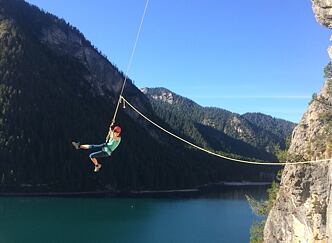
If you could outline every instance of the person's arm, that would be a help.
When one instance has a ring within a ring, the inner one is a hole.
[[[113,119],[112,122],[109,128],[109,129],[106,139],[106,144],[108,141],[112,136],[113,131],[113,127],[115,122]]]
[[[112,129],[115,123],[115,120],[112,120],[112,122],[109,128],[110,128],[110,131],[113,131],[113,129]]]

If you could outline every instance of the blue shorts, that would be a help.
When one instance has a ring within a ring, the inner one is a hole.
[[[102,147],[106,144],[102,143],[104,144],[96,145],[89,145],[89,149],[94,149],[98,148],[99,149],[100,147],[100,150],[97,151],[90,154],[89,157],[92,158],[98,158],[111,156],[106,152],[102,150]]]

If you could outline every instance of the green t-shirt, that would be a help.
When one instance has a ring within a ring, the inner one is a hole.
[[[103,147],[102,150],[106,152],[110,155],[111,155],[111,154],[117,147],[120,143],[121,141],[121,137],[118,138],[118,140],[115,140],[113,137],[113,133],[107,142]]]

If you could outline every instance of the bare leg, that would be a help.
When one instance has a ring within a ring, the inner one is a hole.
[[[91,149],[91,146],[93,145],[84,144],[79,146],[80,149],[84,149],[86,150]],[[90,157],[91,160],[95,166],[99,165],[99,164],[96,158],[92,158]],[[97,145],[97,146],[94,146],[96,147],[98,146],[99,148],[100,146],[101,145]]]
[[[94,165],[95,167],[94,172],[98,172],[100,169],[102,165],[99,163],[95,156],[99,156],[100,158],[100,154],[107,154],[107,153],[102,151],[102,146],[103,148],[104,144],[96,145],[84,144],[80,145],[79,143],[73,142],[72,141],[73,146],[77,149],[82,149],[86,150],[99,148],[101,150],[93,153],[92,153],[89,155],[90,159]]]
[[[94,165],[97,166],[99,164],[96,158],[90,158]]]
[[[90,158],[91,160],[94,164],[95,165],[94,172],[98,172],[100,169],[102,165],[98,163],[97,159],[95,158]]]

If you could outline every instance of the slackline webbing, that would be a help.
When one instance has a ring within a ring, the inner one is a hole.
[[[190,142],[187,140],[173,133],[162,127],[153,121],[142,113],[130,103],[122,96],[120,98],[120,102],[121,104],[121,100],[130,107],[138,114],[146,120],[164,132],[189,145],[207,153],[224,159],[241,163],[249,164],[262,165],[269,165],[280,166],[285,165],[306,164],[310,164],[330,161],[332,159],[324,159],[307,161],[291,162],[271,162],[253,161],[243,160],[229,157],[221,155],[217,153],[210,151]]]

